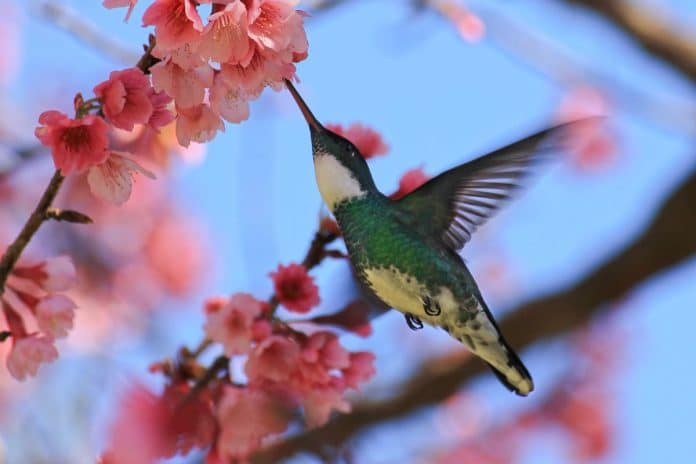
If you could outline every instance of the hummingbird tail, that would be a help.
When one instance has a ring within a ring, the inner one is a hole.
[[[503,385],[511,391],[521,396],[527,396],[534,388],[533,381],[529,372],[513,349],[509,345],[503,337],[500,330],[491,313],[481,298],[475,298],[477,314],[451,334],[466,345],[475,354],[487,362]],[[471,305],[466,309],[471,312]]]
[[[505,352],[506,357],[505,368],[501,370],[490,362],[486,361],[499,381],[509,390],[520,396],[527,396],[534,388],[533,380],[529,372],[516,353],[509,346],[502,337],[499,342]]]

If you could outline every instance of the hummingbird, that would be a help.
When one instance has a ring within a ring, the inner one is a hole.
[[[286,80],[286,85],[309,125],[316,181],[323,200],[339,224],[352,265],[359,280],[383,303],[403,313],[409,326],[414,329],[423,327],[423,322],[443,329],[489,365],[498,379],[511,391],[521,396],[527,396],[535,387],[528,370],[503,336],[472,275],[459,253],[475,231],[519,188],[520,182],[541,157],[544,143],[570,123],[548,128],[521,140],[443,172],[401,199],[394,200],[381,193],[376,186],[367,163],[354,144],[343,137],[327,129],[318,121],[291,82]]]

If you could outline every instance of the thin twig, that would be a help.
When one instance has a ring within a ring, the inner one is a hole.
[[[64,179],[60,172],[57,169],[33,212],[16,238],[9,246],[0,260],[0,296],[4,293],[5,284],[8,277],[26,246],[42,224],[47,218],[46,212],[50,207],[55,198]]]

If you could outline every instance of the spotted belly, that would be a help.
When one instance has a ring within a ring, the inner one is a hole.
[[[403,272],[393,266],[379,267],[364,269],[363,275],[366,282],[372,290],[384,303],[401,312],[416,316],[424,322],[441,327],[443,315],[454,314],[458,307],[451,291],[445,287],[440,287],[436,293],[431,290],[414,276]]]

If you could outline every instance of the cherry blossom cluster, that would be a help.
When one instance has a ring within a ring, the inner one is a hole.
[[[120,205],[129,198],[132,188],[132,178],[135,172],[154,178],[153,174],[136,162],[130,153],[114,150],[109,139],[110,130],[117,129],[132,131],[136,125],[146,125],[155,131],[171,122],[175,116],[166,108],[172,99],[164,93],[155,91],[145,73],[136,67],[110,73],[109,79],[94,87],[95,98],[85,101],[79,93],[75,100],[76,117],[72,118],[61,112],[54,110],[46,111],[39,116],[39,125],[34,132],[42,144],[50,148],[56,168],[65,176],[74,173],[88,172],[87,179],[92,192],[98,197]]]
[[[176,132],[180,145],[187,146],[192,142],[203,142],[211,140],[217,132],[225,130],[222,119],[237,124],[249,117],[249,101],[257,98],[266,86],[280,90],[284,79],[295,79],[295,64],[307,57],[308,45],[303,25],[303,13],[294,9],[299,0],[223,0],[219,1],[169,0],[155,0],[143,14],[143,25],[155,27],[156,46],[151,54],[161,61],[151,68],[155,88],[173,97],[177,116]],[[128,16],[136,1],[107,0],[103,4],[108,7],[129,6]],[[205,23],[202,17],[204,7],[210,8]]]
[[[9,275],[3,292],[0,296],[0,302],[9,332],[4,333],[3,339],[10,335],[12,342],[12,347],[6,361],[8,372],[18,380],[24,380],[29,376],[35,376],[41,364],[53,361],[58,358],[58,352],[54,345],[56,339],[66,337],[73,326],[75,302],[61,293],[73,285],[75,278],[75,270],[70,258],[65,255],[38,262],[20,261]]]
[[[209,340],[222,346],[225,357],[218,358],[227,374],[223,381],[195,387],[171,366],[156,364],[152,369],[166,373],[171,381],[159,397],[140,386],[132,387],[125,395],[119,414],[112,427],[112,444],[102,458],[103,464],[143,463],[178,453],[185,454],[193,448],[210,448],[206,462],[213,464],[246,458],[264,443],[288,430],[301,408],[307,426],[317,426],[326,423],[333,411],[347,412],[351,407],[344,397],[346,389],[356,389],[374,374],[373,355],[368,352],[350,352],[341,345],[336,334],[320,328],[319,323],[338,325],[351,319],[341,316],[307,319],[300,322],[313,328],[302,332],[292,326],[300,321],[283,322],[274,313],[278,304],[295,313],[306,314],[319,303],[318,288],[302,264],[280,265],[271,275],[276,292],[270,302],[262,301],[247,293],[237,293],[228,298],[212,298],[205,305],[206,319],[204,329]],[[147,448],[133,445],[147,442]],[[239,366],[240,371],[232,370],[231,365]]]

